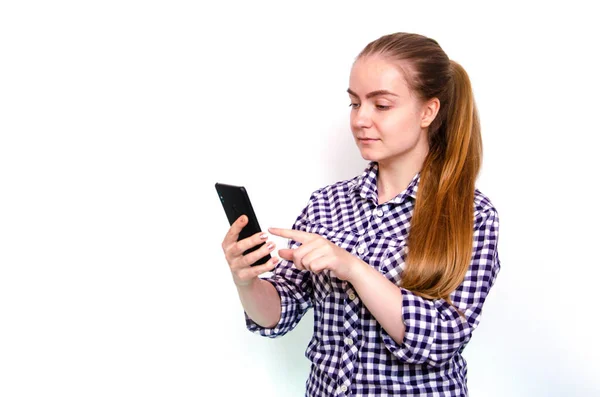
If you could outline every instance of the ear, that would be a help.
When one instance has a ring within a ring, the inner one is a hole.
[[[422,106],[421,121],[421,128],[427,128],[432,123],[439,111],[440,106],[440,102],[438,98],[433,98],[425,102]]]

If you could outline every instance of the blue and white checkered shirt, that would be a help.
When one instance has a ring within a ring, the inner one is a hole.
[[[284,335],[295,327],[310,307],[314,308],[314,334],[306,350],[306,356],[312,363],[306,386],[306,396],[467,396],[467,364],[461,354],[478,324],[486,296],[494,283],[500,267],[497,251],[498,229],[498,216],[489,199],[476,189],[474,201],[474,234],[471,264],[462,283],[450,296],[451,301],[466,315],[466,321],[445,300],[427,300],[402,288],[403,302],[402,316],[406,327],[404,342],[400,345],[391,338],[366,308],[350,283],[336,278],[327,271],[316,274],[296,268],[292,262],[284,260],[273,270],[273,276],[266,279],[273,284],[281,297],[282,313],[279,321],[273,329],[262,328],[246,316],[246,325],[250,331],[273,338]],[[373,161],[360,176],[325,187],[313,193],[307,206],[296,220],[293,229],[320,234],[372,266],[392,282],[399,286],[405,264],[406,240],[409,230],[420,174],[415,175],[405,191],[386,203],[378,205],[376,184],[379,166]],[[289,247],[296,248],[300,244],[290,240]]]

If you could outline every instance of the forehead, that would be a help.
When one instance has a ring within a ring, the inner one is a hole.
[[[378,56],[368,56],[357,59],[353,65],[350,75],[349,88],[358,95],[363,96],[370,92],[378,90],[388,90],[400,96],[410,96],[410,91],[406,79],[402,70],[398,65]]]

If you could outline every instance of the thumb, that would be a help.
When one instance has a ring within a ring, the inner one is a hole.
[[[284,259],[289,261],[293,261],[293,249],[280,249],[278,252],[279,256]]]

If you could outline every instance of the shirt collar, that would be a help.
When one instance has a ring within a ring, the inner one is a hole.
[[[354,180],[350,189],[351,192],[356,192],[364,199],[372,200],[374,203],[378,203],[377,185],[378,169],[378,162],[370,162],[361,175]],[[406,197],[410,197],[415,200],[418,189],[418,185],[420,180],[420,172],[417,172],[405,190],[400,193],[393,199],[388,202],[390,203],[399,204],[404,201]]]

